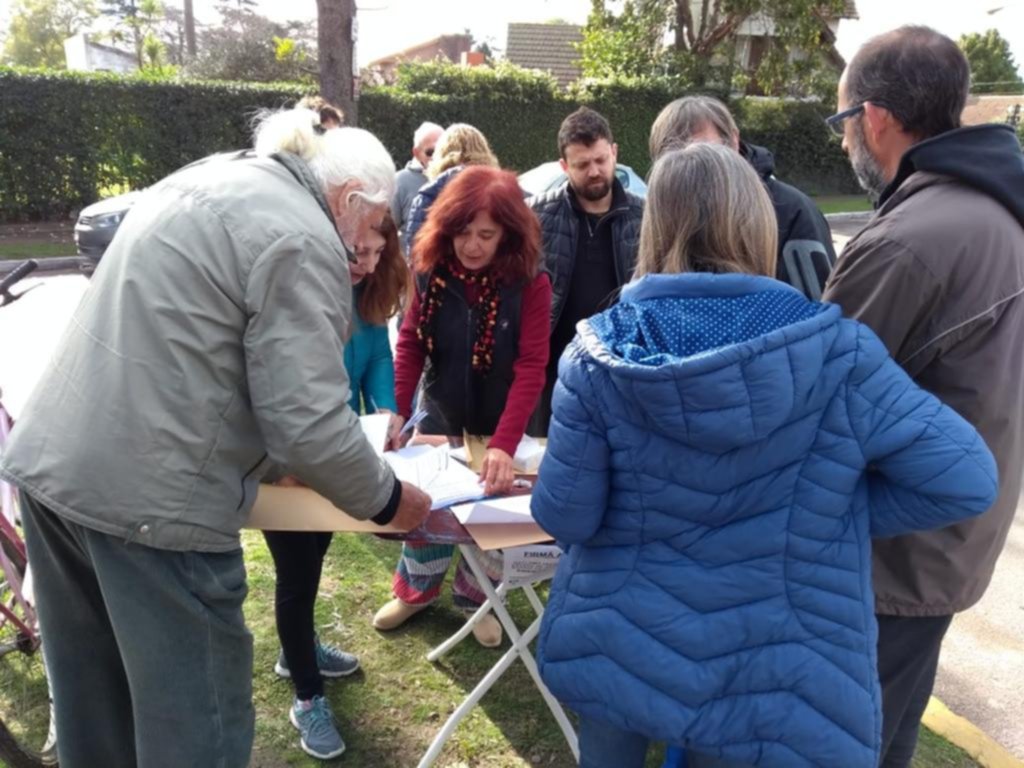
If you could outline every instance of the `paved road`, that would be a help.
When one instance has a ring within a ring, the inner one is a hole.
[[[956,618],[944,644],[935,694],[952,710],[972,722],[1018,757],[1024,761],[1024,511],[1022,502],[991,586],[980,604]],[[843,245],[863,228],[871,214],[856,217],[843,217],[830,221],[837,253],[841,252]]]
[[[1013,753],[1018,758],[1024,760],[1024,509],[1021,503],[991,586],[979,604],[956,618],[944,644],[935,694],[952,710],[968,719]]]
[[[992,586],[979,605],[956,619],[944,647],[936,693],[954,711],[975,723],[1020,758],[1024,760],[1024,512],[1019,512]],[[27,284],[38,283],[40,287],[9,308],[0,309],[0,338],[3,342],[4,357],[0,361],[0,388],[4,389],[4,404],[16,415],[40,372],[78,300],[89,284],[85,278],[73,275],[28,280]]]

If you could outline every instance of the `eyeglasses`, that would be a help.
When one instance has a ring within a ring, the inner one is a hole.
[[[862,103],[831,116],[825,119],[825,123],[834,134],[839,137],[844,137],[844,121],[849,118],[864,111],[866,105]]]

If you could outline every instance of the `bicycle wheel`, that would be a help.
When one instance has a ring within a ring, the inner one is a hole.
[[[57,764],[54,733],[51,724],[52,710],[44,663],[34,615],[30,605],[24,600],[26,568],[8,539],[0,555],[0,759],[11,768],[50,766]],[[0,530],[0,539],[6,537]]]

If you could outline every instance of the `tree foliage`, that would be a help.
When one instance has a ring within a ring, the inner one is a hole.
[[[972,81],[972,91],[979,94],[996,93],[1016,94],[1024,93],[1024,84],[1007,41],[995,28],[982,33],[974,33],[963,35],[958,42],[970,65]]]
[[[279,23],[259,15],[246,8],[224,5],[219,8],[222,24],[198,31],[198,52],[196,58],[184,67],[183,71],[187,76],[210,80],[224,80],[258,82],[311,82],[316,76],[315,31],[311,23],[294,21]]]
[[[624,0],[619,11],[610,10],[606,0],[594,0],[580,49],[584,77],[673,75],[697,87],[744,87],[753,78],[765,93],[782,95],[823,91],[834,86],[835,68],[826,66],[826,56],[833,50],[834,38],[827,22],[838,15],[845,5],[843,0],[645,0]],[[763,33],[754,37],[764,45],[753,71],[739,71],[736,64],[736,35],[746,22]],[[821,82],[824,73],[828,82]]]
[[[7,65],[59,69],[66,68],[63,40],[73,36],[88,26],[99,15],[92,0],[16,0],[3,51],[3,60]]]

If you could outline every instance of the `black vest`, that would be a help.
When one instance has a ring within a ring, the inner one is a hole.
[[[505,406],[514,376],[514,364],[518,356],[523,284],[499,287],[500,302],[494,337],[493,363],[485,376],[472,369],[472,352],[478,321],[478,309],[469,306],[463,282],[453,277],[447,281],[444,297],[436,317],[433,351],[428,356],[423,377],[423,404],[429,415],[420,428],[426,433],[461,436],[464,430],[473,435],[493,435]],[[422,275],[417,277],[417,286],[423,301],[430,276]]]

